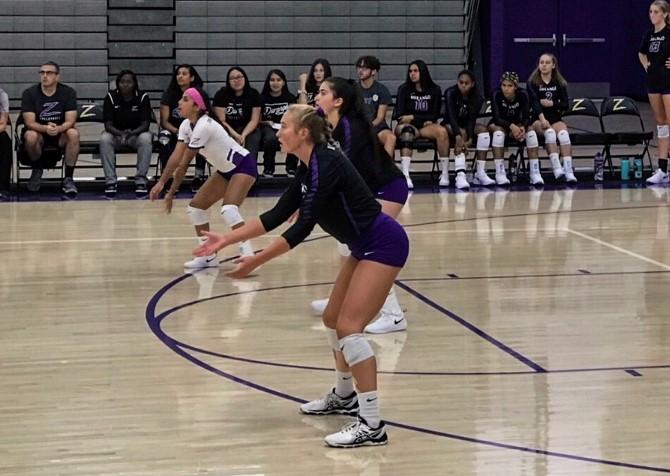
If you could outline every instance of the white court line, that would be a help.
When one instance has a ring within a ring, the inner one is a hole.
[[[5,245],[30,245],[53,244],[88,243],[121,242],[177,241],[193,240],[195,236],[182,236],[180,237],[148,237],[126,238],[105,238],[54,240],[34,240],[12,241],[0,241],[0,246]],[[477,232],[473,229],[455,229],[433,230],[406,230],[407,235],[425,235],[448,234],[470,234]],[[504,228],[499,231],[505,233],[514,233],[527,232],[528,228]],[[538,227],[531,230],[535,232],[550,232],[555,233],[560,230],[555,227],[542,228]],[[325,233],[315,233],[309,236],[316,239],[316,237],[329,236]],[[262,235],[269,238],[275,238],[282,235],[277,234]],[[608,228],[598,227],[593,230],[602,230]]]
[[[653,264],[662,268],[666,270],[670,270],[670,265],[668,265],[652,259],[620,247],[583,233],[573,230],[567,227],[565,230],[575,235],[594,242],[604,246],[628,255],[643,261]]]

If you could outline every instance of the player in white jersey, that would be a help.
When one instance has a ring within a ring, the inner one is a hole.
[[[223,199],[223,205],[220,212],[225,222],[233,229],[243,226],[244,220],[239,212],[239,208],[257,177],[256,159],[244,148],[236,142],[210,114],[209,98],[201,88],[193,87],[185,90],[179,105],[181,115],[185,118],[179,128],[177,145],[169,160],[161,177],[150,193],[150,200],[155,200],[172,177],[172,183],[164,198],[166,212],[171,212],[174,197],[193,158],[199,153],[216,169],[198,191],[187,207],[188,218],[195,228],[199,243],[203,243],[207,240],[203,233],[209,230],[209,208],[217,202]],[[197,268],[216,267],[219,263],[215,255],[200,256],[184,263],[185,268]],[[247,240],[240,244],[240,255],[245,256],[253,255],[253,249]]]

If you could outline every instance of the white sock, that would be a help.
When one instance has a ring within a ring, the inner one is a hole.
[[[479,174],[485,174],[486,172],[486,160],[477,160],[476,165],[476,172]]]
[[[495,159],[494,162],[495,164],[496,174],[500,174],[505,173],[504,159]]]
[[[553,170],[554,169],[561,168],[561,165],[558,153],[552,153],[549,155]]]
[[[342,398],[350,396],[354,391],[353,378],[351,372],[343,372],[336,369],[336,376],[335,393]]]
[[[403,173],[406,177],[409,176],[411,157],[403,156],[401,158],[401,168]]]
[[[534,174],[538,174],[540,173],[539,166],[539,159],[530,159],[529,161],[531,174],[532,173]]]
[[[572,172],[572,157],[570,156],[564,156],[563,161],[563,166],[564,170],[568,172]]]
[[[456,155],[454,159],[454,163],[455,171],[462,171],[464,172],[466,168],[466,158],[464,153],[463,153]]]
[[[380,414],[379,401],[377,391],[369,391],[371,392],[359,393],[358,397],[359,409],[359,414],[367,423],[372,428],[378,428],[380,424]]]
[[[449,159],[447,156],[446,158],[440,157],[439,159],[441,167],[441,171],[442,175],[447,175],[448,173],[448,163]]]

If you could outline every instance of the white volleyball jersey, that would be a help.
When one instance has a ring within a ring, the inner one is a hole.
[[[238,144],[227,132],[220,124],[207,115],[203,115],[197,122],[193,129],[189,120],[185,119],[180,126],[178,134],[178,140],[185,143],[191,149],[197,149],[202,156],[215,168],[219,171],[224,173],[232,171],[236,166],[233,161],[233,157],[236,153],[242,156],[247,156],[250,152]]]

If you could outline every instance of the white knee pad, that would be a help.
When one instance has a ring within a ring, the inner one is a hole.
[[[340,348],[343,353],[345,360],[349,366],[353,366],[370,358],[374,357],[374,353],[370,345],[364,335],[359,333],[360,334],[352,334],[339,340],[339,344]]]
[[[483,151],[488,151],[491,141],[491,137],[489,133],[480,133],[477,135],[477,139],[476,150]]]
[[[188,205],[186,211],[188,218],[192,225],[196,226],[200,226],[209,223],[209,215],[207,211],[193,207]]]
[[[566,130],[561,130],[557,135],[560,145],[570,145],[571,143],[568,131]]]
[[[553,128],[549,128],[544,131],[544,134],[545,144],[556,144],[557,137],[556,134],[555,130]]]
[[[339,341],[336,330],[326,327],[327,338],[329,343],[329,344],[333,350],[337,351],[341,351],[340,348]]]
[[[539,144],[536,132],[533,130],[531,130],[525,133],[526,146],[529,148],[536,148],[540,145]]]
[[[239,224],[245,222],[241,215],[240,216],[238,205],[226,204],[221,207],[220,213],[222,217],[228,226],[233,227]]]
[[[505,139],[505,134],[501,131],[495,131],[493,134],[492,141],[492,145],[495,149],[496,148],[504,147]]]
[[[668,125],[657,125],[657,138],[666,138],[670,137],[670,126]]]

